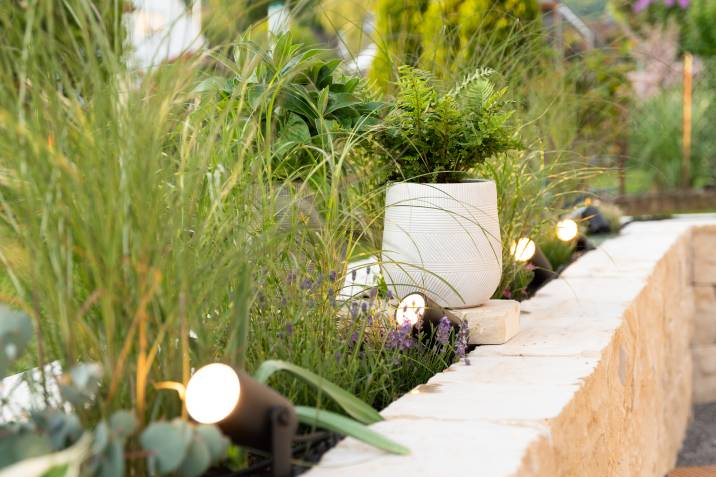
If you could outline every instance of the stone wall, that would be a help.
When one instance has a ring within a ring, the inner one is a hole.
[[[699,400],[716,388],[716,361],[706,356],[716,354],[716,325],[707,315],[713,316],[716,263],[709,253],[716,247],[716,219],[706,217],[630,224],[619,237],[606,242],[578,261],[522,305],[521,332],[505,345],[477,347],[469,356],[470,364],[459,362],[388,406],[382,413],[386,420],[375,425],[375,429],[411,448],[411,456],[390,456],[349,438],[327,453],[308,476],[444,476],[458,474],[489,476],[596,476],[663,476],[673,467],[689,418],[693,389]],[[691,339],[697,364],[692,367]]]
[[[694,265],[695,324],[693,344],[694,378],[694,401],[698,403],[716,401],[716,230],[712,228],[701,228],[694,231],[693,241]]]

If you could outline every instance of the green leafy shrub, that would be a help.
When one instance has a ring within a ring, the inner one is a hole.
[[[640,104],[633,112],[630,139],[630,154],[628,168],[641,170],[648,178],[652,189],[659,190],[678,189],[684,182],[682,176],[682,93],[679,88],[666,91]],[[686,181],[691,187],[700,187],[711,183],[714,177],[716,152],[716,142],[711,131],[712,118],[716,118],[716,94],[710,89],[698,89],[694,90],[692,111],[693,129],[690,175]]]
[[[518,147],[518,143],[513,137],[509,122],[511,114],[503,99],[506,89],[496,90],[493,83],[487,78],[489,71],[478,70],[452,90],[445,93],[438,91],[433,78],[425,71],[406,66],[401,68],[395,104],[378,130],[374,138],[379,147],[377,153],[384,157],[387,164],[389,180],[414,180],[420,182],[456,182],[464,179],[475,166],[491,156]]]
[[[268,150],[272,161],[272,173],[276,179],[305,178],[323,159],[320,151],[331,150],[339,143],[358,137],[377,122],[377,114],[383,103],[375,100],[361,78],[342,75],[339,71],[340,60],[327,58],[325,51],[309,48],[295,42],[290,34],[283,34],[277,38],[273,47],[267,51],[250,41],[240,42],[235,50],[239,61],[236,68],[241,72],[233,78],[218,81],[222,101],[217,107],[224,108],[226,103],[237,98],[245,100],[249,107],[236,112],[232,120],[237,131],[250,122],[258,124],[256,146],[258,151]]]
[[[687,11],[685,25],[685,38],[684,42],[686,50],[698,55],[709,57],[716,56],[716,31],[713,26],[716,22],[716,3],[709,0],[692,0]]]
[[[424,15],[421,27],[422,55],[421,65],[435,64],[444,69],[455,72],[455,67],[476,55],[477,51],[487,48],[498,49],[506,45],[508,49],[514,50],[520,43],[531,40],[531,29],[535,28],[540,12],[537,0],[501,0],[497,1],[475,0],[437,0],[430,3]]]
[[[424,13],[429,4],[429,0],[377,0],[375,8],[376,26],[375,35],[378,46],[378,52],[374,59],[368,77],[384,90],[389,90],[391,86],[391,81],[398,76],[398,65],[417,66],[422,52],[420,33]]]

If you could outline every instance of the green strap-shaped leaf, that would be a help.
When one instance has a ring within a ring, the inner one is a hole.
[[[372,446],[386,451],[393,454],[406,455],[410,453],[409,449],[395,442],[372,430],[366,426],[354,420],[335,413],[310,407],[298,406],[295,409],[299,421],[307,425],[318,427],[352,437]]]
[[[342,388],[312,372],[288,362],[277,360],[268,360],[263,362],[254,375],[255,379],[265,384],[271,376],[276,372],[281,370],[289,372],[311,384],[320,390],[324,392],[334,400],[353,418],[364,424],[371,424],[383,420],[379,413],[369,405]]]

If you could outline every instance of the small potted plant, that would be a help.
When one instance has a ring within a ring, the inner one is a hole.
[[[373,136],[379,157],[386,167],[389,184],[387,191],[382,253],[384,279],[399,297],[419,289],[442,306],[455,308],[476,306],[485,303],[493,294],[500,281],[502,252],[498,219],[496,186],[494,182],[471,177],[475,166],[496,154],[520,147],[509,125],[511,112],[506,109],[505,89],[497,90],[488,78],[491,71],[480,69],[449,91],[441,94],[429,73],[410,67],[401,67],[395,103]]]

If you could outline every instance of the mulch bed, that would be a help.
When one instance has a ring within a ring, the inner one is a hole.
[[[683,443],[678,459],[677,467],[716,466],[716,402],[712,403],[702,404],[694,406],[693,413],[693,420],[689,426],[686,437]]]

